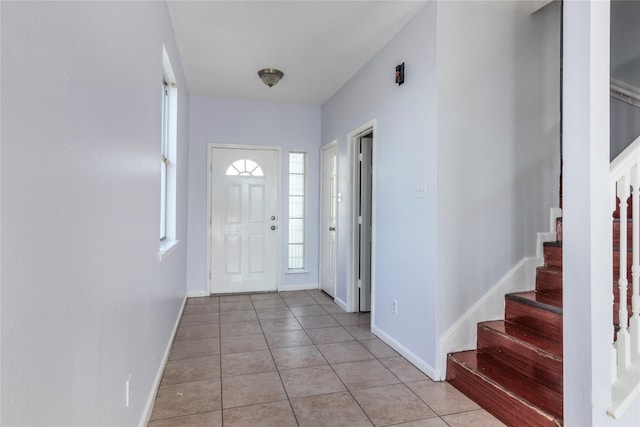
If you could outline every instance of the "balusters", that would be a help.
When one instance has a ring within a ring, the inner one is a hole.
[[[628,285],[627,274],[627,253],[628,249],[627,236],[627,200],[629,196],[630,183],[628,181],[628,173],[624,173],[618,181],[617,190],[617,195],[620,200],[619,211],[620,231],[619,254],[619,277],[618,281],[619,289],[619,305],[618,318],[620,330],[618,331],[616,344],[618,367],[619,372],[627,369],[630,363],[630,337],[627,325],[628,321],[627,302],[627,289]]]
[[[640,258],[640,167],[637,162],[632,169],[632,224],[633,246],[632,283],[632,295],[631,299],[632,305],[632,315],[629,321],[630,349],[631,356],[640,355]],[[624,304],[622,298],[620,304]],[[626,308],[626,299],[624,303]]]

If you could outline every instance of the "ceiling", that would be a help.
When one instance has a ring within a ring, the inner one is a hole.
[[[189,90],[192,95],[227,97],[316,105],[321,105],[343,85],[392,38],[429,0],[401,0],[383,1],[361,0],[291,0],[287,1],[259,0],[254,1],[236,0],[231,1],[209,0],[192,1],[168,0],[168,6]],[[522,13],[532,13],[552,0],[465,0],[489,4],[498,8],[515,9]],[[278,68],[284,72],[284,78],[273,88],[266,87],[257,76],[257,71],[264,68]]]
[[[321,105],[344,84],[394,36],[428,1],[317,1],[308,0],[286,1],[263,1],[169,1],[168,5],[189,90],[192,95],[241,98],[313,105]],[[272,67],[282,70],[285,76],[275,87],[269,88],[256,76],[259,69]]]

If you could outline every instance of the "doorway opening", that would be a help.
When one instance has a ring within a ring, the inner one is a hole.
[[[351,241],[352,265],[350,309],[355,312],[371,312],[373,300],[374,264],[374,208],[374,159],[375,123],[369,123],[351,134],[350,140],[352,157],[352,180],[351,184],[352,204],[351,222],[352,226],[352,237]]]

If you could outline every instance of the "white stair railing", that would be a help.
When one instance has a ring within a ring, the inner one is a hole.
[[[615,365],[613,369],[612,404],[607,413],[617,419],[628,407],[636,395],[640,394],[640,226],[640,136],[610,163],[610,192],[612,212],[615,208],[619,199],[619,219],[620,223],[618,288],[619,292],[619,308],[618,312],[619,328],[613,350],[612,360]],[[627,277],[628,244],[627,227],[628,221],[627,204],[628,197],[632,196],[632,285],[630,290]],[[631,314],[630,318],[627,307],[628,292],[631,292]]]

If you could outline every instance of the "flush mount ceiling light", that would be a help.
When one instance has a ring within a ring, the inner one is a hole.
[[[284,74],[283,72],[277,69],[271,68],[266,68],[259,71],[258,70],[258,74],[260,78],[267,86],[271,87],[277,84]]]

